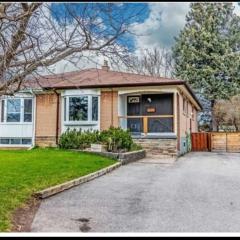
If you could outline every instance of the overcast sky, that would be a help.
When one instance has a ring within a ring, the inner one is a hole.
[[[178,35],[179,31],[184,27],[186,14],[188,13],[190,3],[186,2],[159,2],[157,3],[153,2],[148,4],[148,6],[145,10],[149,12],[144,17],[141,22],[134,25],[132,29],[137,36],[133,37],[132,41],[133,41],[136,51],[136,53],[138,49],[157,47],[164,48],[170,48],[174,43],[174,37]],[[64,61],[57,65],[55,69],[57,72],[61,72],[63,69]],[[76,67],[72,66],[68,64],[68,66],[64,68],[64,71],[69,71],[76,70]],[[235,8],[235,12],[240,16],[240,6],[236,3],[234,3]],[[94,66],[85,63],[84,67],[92,67]],[[99,57],[99,61],[103,61],[103,59]],[[81,63],[78,64],[81,66]]]
[[[188,13],[190,3],[184,2],[165,2],[161,3],[149,3],[149,7],[150,13],[148,18],[146,18],[144,22],[136,25],[135,29],[137,34],[142,34],[147,35],[142,37],[136,37],[135,42],[136,48],[140,47],[149,48],[154,46],[167,48],[171,47],[174,43],[174,36],[177,36],[180,30],[184,27],[186,14]],[[235,12],[240,16],[240,6],[236,3],[234,3],[235,8]]]

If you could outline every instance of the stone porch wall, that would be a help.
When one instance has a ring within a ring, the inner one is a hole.
[[[176,157],[178,156],[177,143],[177,139],[169,139],[151,138],[141,138],[137,139],[133,139],[135,143],[136,143],[142,146],[145,151],[146,149],[147,157],[154,157],[158,158],[167,157]]]

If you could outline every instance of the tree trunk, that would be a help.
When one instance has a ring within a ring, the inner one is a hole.
[[[215,118],[213,109],[215,104],[215,100],[211,100],[211,118],[210,127],[210,131],[218,131],[217,124]]]

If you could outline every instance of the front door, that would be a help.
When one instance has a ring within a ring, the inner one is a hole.
[[[128,118],[127,121],[127,127],[131,132],[133,134],[141,134],[142,130],[142,118],[139,117],[139,118],[135,116],[141,116],[141,96],[128,96],[127,99],[127,116],[131,118]]]

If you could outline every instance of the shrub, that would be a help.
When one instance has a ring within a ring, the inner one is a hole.
[[[142,147],[142,146],[135,143],[133,143],[131,147],[130,151],[135,151],[144,149]]]
[[[60,148],[69,149],[83,149],[89,147],[90,147],[91,143],[96,143],[100,142],[100,132],[96,130],[92,131],[88,130],[87,131],[77,130],[75,129],[71,130],[68,128],[66,132],[61,135],[59,142],[59,146]]]
[[[132,145],[133,145],[133,141],[130,133],[128,130],[124,130],[119,127],[115,128],[116,127],[111,127],[107,130],[105,130],[101,132],[101,140],[103,144],[104,142],[107,146],[108,151],[111,151],[116,152],[121,150],[124,151],[128,151],[130,150]]]
[[[69,149],[77,149],[78,147],[78,133],[76,129],[73,130],[67,129],[66,132],[63,133],[60,137],[59,142],[59,146],[60,148]]]
[[[84,149],[90,147],[91,144],[96,143],[103,144],[107,146],[107,150],[113,152],[135,151],[143,148],[133,142],[130,132],[128,130],[124,130],[119,127],[115,128],[116,127],[110,127],[109,129],[104,131],[100,132],[96,130],[92,131],[89,130],[85,131],[73,129],[74,130],[67,129],[67,131],[61,135],[59,142],[59,147],[66,149]]]

